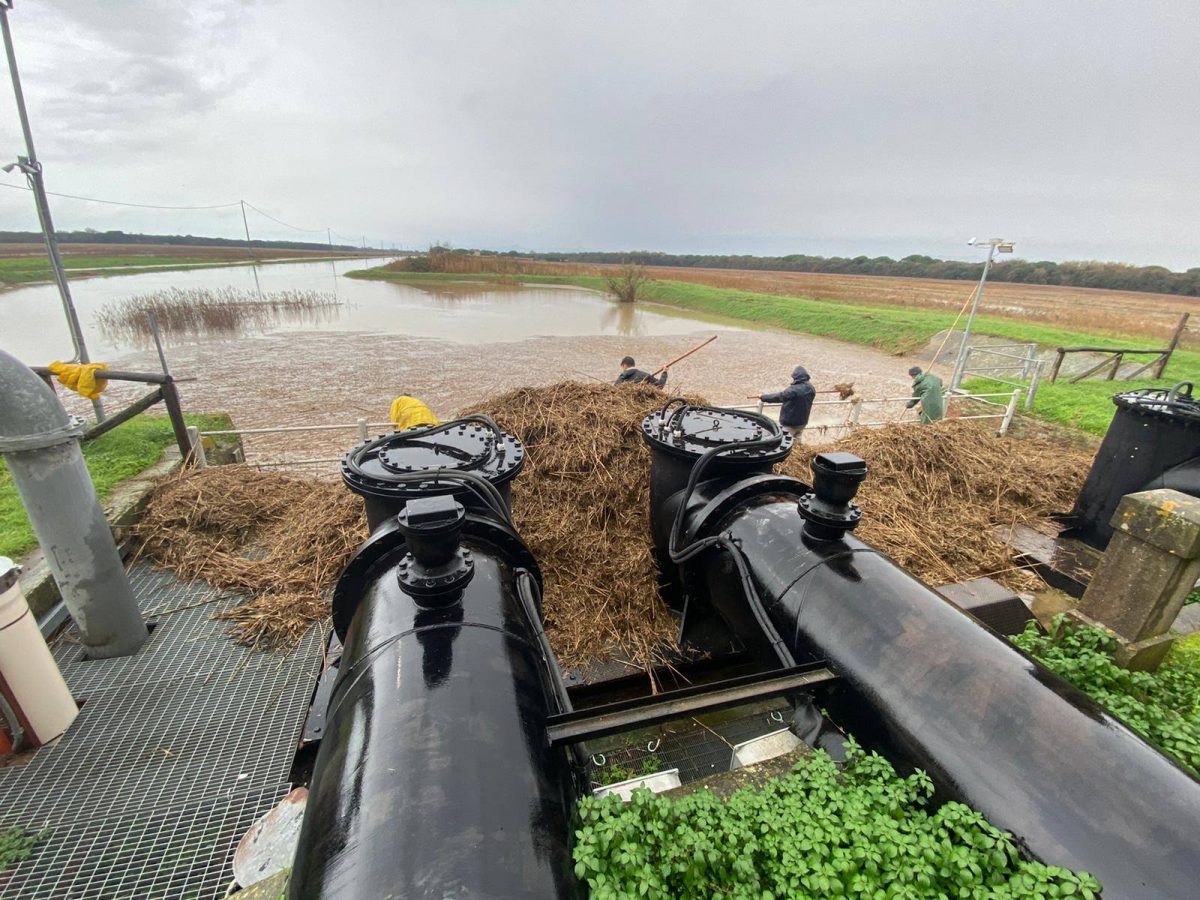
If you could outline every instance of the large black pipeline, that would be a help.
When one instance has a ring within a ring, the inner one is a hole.
[[[546,657],[536,607],[539,576],[529,551],[507,524],[481,512],[468,514],[449,496],[412,499],[401,513],[381,525],[350,562],[334,594],[334,622],[345,646],[317,759],[289,889],[289,898],[543,898],[576,896],[569,844],[576,786],[564,751],[548,747],[544,721],[567,701]]]
[[[866,470],[861,461],[840,453],[818,458],[816,492],[793,479],[762,473],[717,477],[688,489],[679,483],[679,453],[665,454],[649,428],[654,466],[663,458],[659,496],[676,487],[672,498],[651,510],[654,531],[661,536],[683,504],[683,535],[694,544],[720,535],[725,540],[682,564],[677,573],[692,604],[708,604],[751,645],[771,654],[746,605],[758,603],[799,663],[821,659],[842,677],[847,697],[842,705],[851,717],[873,729],[875,741],[896,763],[926,769],[944,797],[962,800],[1014,835],[1035,856],[1051,864],[1092,872],[1103,883],[1105,898],[1182,898],[1195,896],[1200,880],[1200,783],[1092,701],[846,531],[858,521],[850,500]],[[740,552],[754,589],[749,592],[732,552]]]

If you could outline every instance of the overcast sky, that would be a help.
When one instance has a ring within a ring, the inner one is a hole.
[[[245,200],[295,225],[409,247],[438,242],[506,249],[654,249],[699,252],[973,256],[967,237],[1013,237],[1023,258],[1094,258],[1186,268],[1200,265],[1200,5],[1196,1],[858,2],[476,2],[376,0],[18,0],[10,16],[39,153],[50,190],[144,203],[201,204]],[[176,212],[124,209],[52,198],[58,226],[239,236],[239,211]],[[0,188],[0,229],[36,229],[31,199],[23,192]],[[8,161],[23,151],[8,83],[0,91],[0,154]],[[263,238],[304,237],[251,213],[251,230]]]

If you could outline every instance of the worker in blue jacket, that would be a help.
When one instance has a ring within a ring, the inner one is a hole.
[[[796,366],[792,373],[792,383],[781,391],[773,393],[761,394],[760,399],[765,403],[782,403],[779,418],[780,425],[794,437],[796,445],[800,445],[803,432],[808,423],[816,392],[811,383],[809,374],[803,366]]]

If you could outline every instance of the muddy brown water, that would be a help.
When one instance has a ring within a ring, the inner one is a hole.
[[[175,376],[197,378],[180,386],[187,411],[229,413],[239,428],[352,423],[360,417],[383,422],[392,398],[402,391],[422,398],[444,418],[488,395],[523,386],[545,385],[568,379],[612,381],[623,356],[632,355],[649,371],[716,333],[720,339],[672,370],[668,391],[700,394],[721,405],[752,403],[746,396],[784,387],[795,364],[806,365],[819,389],[853,381],[859,395],[869,398],[906,396],[910,360],[851,344],[804,335],[749,329],[738,323],[701,318],[650,304],[620,305],[596,293],[575,288],[462,283],[421,286],[344,278],[345,263],[335,279],[329,263],[260,266],[262,290],[335,290],[341,305],[336,316],[278,323],[264,332],[168,340],[167,357]],[[157,370],[156,352],[100,333],[93,320],[98,309],[127,297],[168,287],[253,288],[253,274],[246,270],[215,269],[112,277],[75,282],[74,291],[93,357],[122,369]],[[33,366],[69,356],[69,343],[53,286],[35,286],[0,294],[1,345]],[[251,460],[335,457],[356,441],[353,431],[254,437],[246,441]],[[141,394],[138,387],[113,382],[105,396],[113,409]],[[848,407],[818,405],[811,424],[817,426],[843,422]],[[71,411],[90,412],[88,403],[64,395]],[[868,407],[863,420],[879,420],[882,407]],[[312,470],[332,473],[336,467],[324,464]],[[822,439],[819,428],[810,430],[812,439]],[[896,405],[883,418],[897,417]]]

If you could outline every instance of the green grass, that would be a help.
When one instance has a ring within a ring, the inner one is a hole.
[[[117,267],[127,267],[116,274],[131,274],[140,267],[143,272],[150,267],[156,270],[166,267],[187,267],[221,265],[237,260],[219,260],[191,257],[126,256],[102,257],[77,256],[65,256],[62,260],[67,271],[86,269],[101,269]],[[53,277],[48,259],[42,256],[0,258],[0,283],[11,284],[50,281]]]
[[[954,313],[889,306],[869,306],[798,297],[770,295],[667,280],[654,282],[646,299],[687,311],[872,346],[889,352],[904,353],[926,346],[934,335],[954,325]],[[1077,384],[1042,382],[1031,414],[1057,423],[1102,436],[1115,412],[1110,398],[1116,393],[1143,387],[1165,387],[1186,379],[1200,383],[1200,351],[1180,350],[1174,354],[1163,380],[1109,381],[1087,381]],[[1145,336],[1096,335],[996,317],[979,316],[974,327],[977,333],[1050,347],[1081,345],[1118,347],[1147,344]],[[511,280],[511,276],[405,273],[376,268],[349,273],[351,277],[372,278],[410,283],[475,280]],[[603,280],[595,277],[519,276],[521,282],[569,284],[603,290]],[[965,385],[972,391],[991,392],[1010,389],[987,379],[974,379]]]
[[[644,299],[650,301],[738,320],[873,346],[890,352],[905,353],[926,345],[935,334],[954,325],[955,313],[883,305],[873,306],[794,296],[773,295],[667,280],[653,281]],[[1089,345],[1118,347],[1146,343],[1146,336],[1099,335],[989,316],[979,316],[974,327],[978,333],[1049,346]],[[349,277],[386,280],[417,284],[444,281],[513,281],[513,276],[398,272],[379,267],[347,273]],[[568,284],[604,291],[603,279],[597,277],[521,275],[515,278],[523,283]],[[1192,370],[1200,371],[1200,351],[1179,351],[1173,360],[1172,368],[1186,360]]]
[[[1173,386],[1178,380],[1189,380],[1200,383],[1200,365],[1189,371],[1172,365],[1171,377],[1163,380],[1141,379],[1130,381],[1088,381],[1072,384],[1062,381],[1052,384],[1044,382],[1039,386],[1033,409],[1029,412],[1038,417],[1100,436],[1105,434],[1116,410],[1111,398],[1117,393],[1144,388],[1161,388]],[[1011,390],[1010,386],[986,379],[973,379],[964,383],[964,388],[975,393]]]
[[[105,501],[119,483],[149,468],[160,460],[165,447],[175,441],[168,419],[161,415],[142,415],[83,445],[84,457],[101,502]],[[36,546],[36,540],[7,467],[0,459],[0,555],[18,559]],[[226,416],[188,415],[187,422],[203,429],[220,429],[230,427],[230,420]]]

